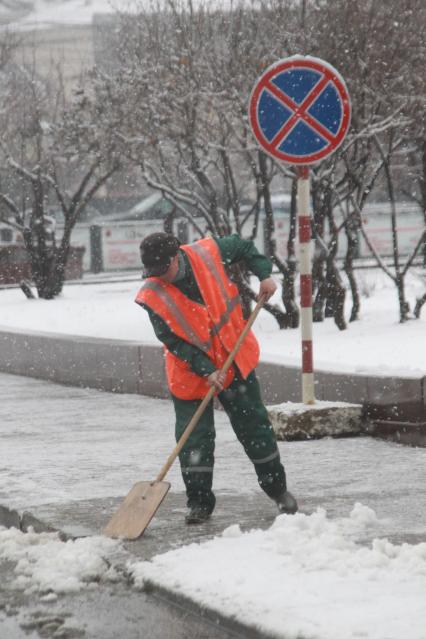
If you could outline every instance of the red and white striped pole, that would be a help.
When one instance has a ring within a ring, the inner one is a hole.
[[[310,247],[311,241],[310,191],[310,171],[308,166],[301,166],[296,168],[298,176],[297,191],[297,208],[299,243],[299,255],[301,310],[302,361],[302,400],[304,404],[315,404],[313,363],[312,328],[312,272]]]

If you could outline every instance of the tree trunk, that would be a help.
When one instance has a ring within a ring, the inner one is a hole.
[[[248,319],[251,313],[251,300],[253,299],[249,294],[248,290],[251,290],[249,284],[247,274],[240,265],[236,264],[230,265],[227,269],[230,279],[234,282],[238,289],[240,294],[242,310],[244,319]]]
[[[422,161],[422,173],[419,182],[421,197],[425,227],[426,227],[426,136],[422,143],[422,151],[421,155]],[[421,252],[423,259],[423,266],[426,267],[426,236],[425,234]]]
[[[60,247],[56,247],[53,240],[52,245],[48,246],[45,236],[41,242],[39,234],[35,238],[30,229],[26,229],[23,234],[26,248],[30,258],[32,277],[39,298],[49,300],[53,299],[62,292],[65,276],[65,270],[69,252],[69,245],[64,247],[62,242]]]
[[[269,186],[269,183],[267,175],[267,161],[266,156],[263,152],[259,152],[258,156],[259,158],[259,168],[261,177],[264,203],[265,217],[264,227],[265,249],[266,255],[271,259],[275,254],[275,241],[273,238],[275,228],[274,225],[274,219]]]
[[[320,243],[316,241],[314,253],[312,261],[312,275],[313,305],[312,310],[314,322],[322,322],[324,319],[324,308],[327,297],[327,288],[326,279],[324,271],[326,256],[324,251],[321,246],[320,250],[316,250]],[[313,226],[313,235],[314,239],[319,238],[323,239],[324,233],[324,224],[325,220],[324,207],[318,188],[313,188],[312,192],[314,225]]]
[[[169,234],[173,234],[173,227],[177,212],[177,208],[174,204],[171,210],[167,215],[164,220],[163,226],[164,232]]]
[[[294,280],[292,286],[290,273],[288,267],[276,254],[276,244],[274,238],[274,217],[269,186],[269,182],[267,176],[267,160],[266,156],[263,152],[259,152],[259,169],[261,177],[264,203],[265,217],[264,235],[265,241],[265,253],[273,262],[283,276],[282,283],[282,299],[287,313],[285,313],[275,305],[265,304],[264,308],[274,316],[280,328],[297,327],[299,320],[299,313],[294,296]]]
[[[390,162],[390,156],[385,158],[384,154],[378,142],[377,143],[378,147],[384,161],[384,168],[389,199],[391,210],[392,245],[395,274],[394,280],[397,288],[400,314],[400,322],[403,323],[408,319],[409,307],[405,297],[405,274],[401,268],[400,259],[398,239],[397,214],[393,177]]]
[[[313,275],[312,280],[315,287],[316,293],[314,296],[312,314],[313,312],[313,322],[322,322],[324,319],[324,308],[327,297],[327,287],[326,278],[324,274],[324,258],[321,256],[315,256],[313,263]]]
[[[331,210],[331,190],[327,188],[323,196],[323,206],[325,218],[328,220],[330,238],[326,260],[326,269],[325,274],[327,286],[326,287],[327,295],[324,314],[326,318],[334,317],[336,302],[334,294],[336,289],[335,288],[333,262],[337,253],[338,241],[337,232]]]
[[[325,317],[334,317],[335,323],[341,331],[347,329],[344,313],[344,304],[346,295],[346,291],[341,277],[335,261],[338,249],[338,229],[334,220],[331,199],[331,190],[327,194],[326,204],[327,206],[327,216],[329,224],[331,239],[327,261],[326,275],[327,283],[327,299],[325,313]]]
[[[419,320],[422,307],[426,302],[426,292],[421,298],[416,299],[416,304],[414,310],[414,315],[417,320],[418,318]]]
[[[358,243],[357,225],[355,225],[350,218],[346,226],[347,248],[344,264],[344,270],[348,278],[352,297],[352,307],[349,320],[350,322],[358,320],[360,308],[360,296],[353,266],[353,260],[357,257]]]
[[[345,330],[347,327],[344,315],[344,306],[346,294],[345,288],[342,282],[340,274],[337,268],[333,257],[329,257],[327,261],[327,297],[326,316],[334,317],[334,321],[340,330]],[[329,314],[327,316],[327,306],[329,310]]]
[[[296,253],[295,244],[297,228],[297,178],[294,178],[292,182],[289,229],[289,234],[287,246],[287,253],[288,277],[283,277],[282,288],[282,300],[288,316],[288,326],[291,328],[296,328],[299,326],[300,316],[298,307],[295,300],[296,262]]]
[[[409,304],[407,303],[405,295],[405,283],[404,276],[400,273],[395,277],[395,282],[397,287],[398,295],[399,306],[400,316],[400,323],[407,321],[410,310]]]
[[[54,247],[50,247],[39,253],[32,259],[32,270],[34,283],[39,297],[48,300],[53,299],[62,292],[65,277],[66,257],[61,253],[60,249]]]

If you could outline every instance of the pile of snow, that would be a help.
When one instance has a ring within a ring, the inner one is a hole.
[[[8,560],[17,563],[15,568],[16,578],[14,586],[29,593],[38,592],[47,596],[58,593],[66,593],[75,592],[100,581],[116,581],[118,577],[108,558],[114,554],[118,547],[118,542],[104,537],[90,537],[62,542],[56,533],[45,533],[37,534],[33,532],[24,533],[14,528],[7,529],[0,526],[0,560]]]
[[[402,639],[424,639],[426,624],[426,543],[394,545],[386,539],[375,539],[370,546],[358,545],[355,541],[379,525],[374,510],[357,503],[347,518],[331,520],[322,508],[311,515],[279,516],[268,531],[254,530],[243,533],[237,524],[227,528],[221,536],[205,543],[191,545],[157,556],[150,562],[140,562],[129,567],[138,587],[150,582],[188,597],[201,605],[283,639],[307,638],[312,639]]]

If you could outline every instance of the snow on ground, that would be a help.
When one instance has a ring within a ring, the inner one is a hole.
[[[199,604],[284,639],[380,639],[424,639],[426,635],[426,543],[415,545],[393,545],[385,539],[375,539],[370,546],[358,546],[354,540],[363,530],[375,527],[377,521],[374,511],[357,503],[347,518],[330,520],[322,508],[311,515],[279,516],[268,531],[255,530],[243,533],[237,524],[227,528],[221,536],[202,544],[195,544],[157,556],[150,562],[142,562],[129,566],[138,585],[149,581],[187,596]]]
[[[119,545],[116,541],[103,537],[89,537],[62,542],[56,533],[45,533],[37,534],[33,532],[24,533],[13,528],[8,530],[0,526],[0,560],[17,562],[15,570],[16,577],[12,586],[30,593],[38,592],[45,595],[43,601],[49,601],[53,599],[52,594],[61,594],[75,592],[89,585],[104,581],[115,581],[119,578],[114,568],[106,558],[112,556]]]
[[[370,373],[388,376],[420,376],[426,374],[426,309],[420,319],[399,324],[396,290],[392,282],[377,269],[358,273],[363,294],[360,320],[349,324],[347,330],[339,331],[331,318],[314,325],[314,362],[316,369],[340,372]],[[61,297],[53,301],[37,300],[27,300],[19,289],[0,290],[0,326],[52,332],[130,340],[146,343],[158,343],[156,339],[146,313],[133,302],[141,281],[105,284],[66,286]],[[255,324],[255,332],[261,344],[261,360],[299,366],[301,361],[300,330],[279,330],[271,315],[262,310]],[[420,271],[407,278],[407,295],[411,304],[426,290],[425,274]]]

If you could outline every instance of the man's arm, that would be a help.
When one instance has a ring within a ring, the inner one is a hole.
[[[271,275],[272,271],[272,262],[264,255],[258,251],[252,240],[248,240],[242,239],[238,234],[235,234],[220,238],[214,238],[219,248],[222,257],[222,261],[227,265],[236,263],[242,261],[245,265],[260,281],[258,299],[262,296],[267,300],[273,295],[277,287]]]

